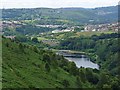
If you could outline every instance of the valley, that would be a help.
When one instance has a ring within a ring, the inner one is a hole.
[[[117,6],[94,8],[89,9],[85,8],[59,8],[55,9],[49,8],[45,8],[13,9],[3,9],[3,15],[0,27],[4,28],[1,33],[2,33],[2,59],[3,57],[2,64],[2,84],[3,88],[27,88],[31,89],[38,88],[80,88],[93,88],[98,89],[105,88],[113,90],[119,90],[120,86],[120,66],[119,53],[120,55],[119,41],[120,37],[119,30],[120,26],[117,20],[118,11],[117,13],[118,4]]]

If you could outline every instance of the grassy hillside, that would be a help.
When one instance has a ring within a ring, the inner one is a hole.
[[[76,75],[72,75],[71,73],[62,68],[70,65],[72,63],[70,63],[60,56],[56,56],[55,54],[50,51],[39,50],[39,49],[33,46],[30,46],[19,43],[17,43],[8,39],[3,38],[3,54],[2,52],[3,62],[2,73],[3,78],[2,82],[3,88],[64,88],[68,87],[75,88],[79,87],[77,82],[76,79]],[[83,87],[92,87],[87,81],[81,85],[83,85]],[[78,68],[74,68],[74,70],[76,69]]]
[[[101,61],[106,63],[101,67],[105,68],[99,70],[87,68],[80,68],[78,69],[75,64],[75,63],[67,61],[61,56],[55,54],[51,51],[47,51],[40,49],[36,48],[35,46],[27,45],[21,43],[17,41],[17,42],[13,40],[3,38],[3,43],[2,47],[3,51],[2,55],[3,59],[2,64],[2,84],[3,88],[107,88],[115,90],[118,88],[120,88],[119,83],[120,85],[119,77],[120,79],[119,73],[116,72],[120,69],[119,68],[117,64],[116,66],[116,62],[118,63],[119,59],[118,61],[116,54],[113,54],[110,52],[112,56],[109,60],[109,56],[107,56],[106,61]],[[103,55],[102,50],[105,54],[104,47],[99,53],[99,49],[100,49],[99,47],[96,52],[97,53],[101,55]],[[111,48],[115,48],[113,44]],[[104,59],[100,59],[104,57],[100,57],[101,58],[97,61]],[[111,60],[115,58],[115,60]],[[115,50],[113,49],[112,49],[113,51]],[[106,67],[103,66],[105,65]]]
[[[51,71],[50,73],[46,72],[44,66],[45,66],[45,62],[42,61],[42,52],[44,51],[39,51],[39,53],[37,53],[33,50],[29,49],[29,46],[28,48],[24,48],[24,50],[22,50],[19,46],[19,44],[13,42],[12,44],[11,41],[6,39],[3,39],[3,87],[27,87],[25,88],[32,87],[47,87],[51,88],[56,87],[65,87],[62,84],[62,80],[66,79],[70,80],[70,87],[75,87],[75,77],[72,76],[65,72],[63,69],[59,68],[54,68],[51,66],[50,65]],[[58,73],[57,75],[55,74]],[[20,45],[22,45],[21,43]],[[31,46],[30,48],[32,48]]]

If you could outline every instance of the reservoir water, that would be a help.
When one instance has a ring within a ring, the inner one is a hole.
[[[75,63],[78,68],[82,67],[87,68],[99,69],[99,68],[98,64],[96,64],[90,61],[90,59],[86,58],[82,57],[84,58],[77,58],[69,57],[65,57],[67,60],[75,62]]]
[[[73,61],[79,69],[81,67],[88,68],[99,69],[99,65],[95,63],[92,62],[89,58],[90,57],[88,57],[85,55],[84,55],[77,53],[75,54],[74,52],[74,54],[69,52],[69,50],[61,50],[57,52],[57,54],[62,55],[68,60],[71,61]]]

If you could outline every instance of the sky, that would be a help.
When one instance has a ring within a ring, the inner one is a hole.
[[[0,8],[37,8],[41,7],[56,8],[71,7],[76,7],[91,8],[100,7],[113,6],[118,5],[119,0],[0,0]]]

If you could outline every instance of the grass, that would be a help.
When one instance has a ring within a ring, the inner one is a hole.
[[[73,37],[87,36],[89,36],[89,37],[93,35],[98,35],[98,36],[102,34],[102,33],[107,34],[115,33],[112,31],[106,31],[102,32],[98,31],[93,31],[95,32],[68,32],[60,33],[52,34],[54,39],[55,39],[59,40],[68,38]],[[45,40],[47,39],[43,36],[44,37],[38,37],[39,40]],[[51,37],[52,36],[48,37],[51,38]]]
[[[77,32],[76,34],[77,36],[75,37],[84,36],[90,36],[95,35],[99,35],[103,33],[106,34],[110,34],[114,32],[112,31],[108,31],[102,32],[97,31],[93,32]]]
[[[44,40],[49,40],[47,38],[41,37],[37,37],[39,41]]]
[[[42,59],[42,54],[43,54],[41,50],[40,53],[37,53],[33,50],[29,48],[24,48],[24,52],[25,50],[24,54],[23,51],[20,49],[18,44],[7,39],[3,39],[3,71],[2,69],[3,77],[3,88],[29,88],[33,87],[42,88],[52,88],[59,87],[64,88],[62,82],[64,79],[69,81],[70,85],[69,87],[77,87],[76,82],[76,77],[68,73],[61,68],[60,67],[56,67],[56,68],[51,65],[50,66],[51,70],[50,72],[46,72],[45,67],[44,69],[45,63]],[[7,43],[10,46],[6,46]]]

